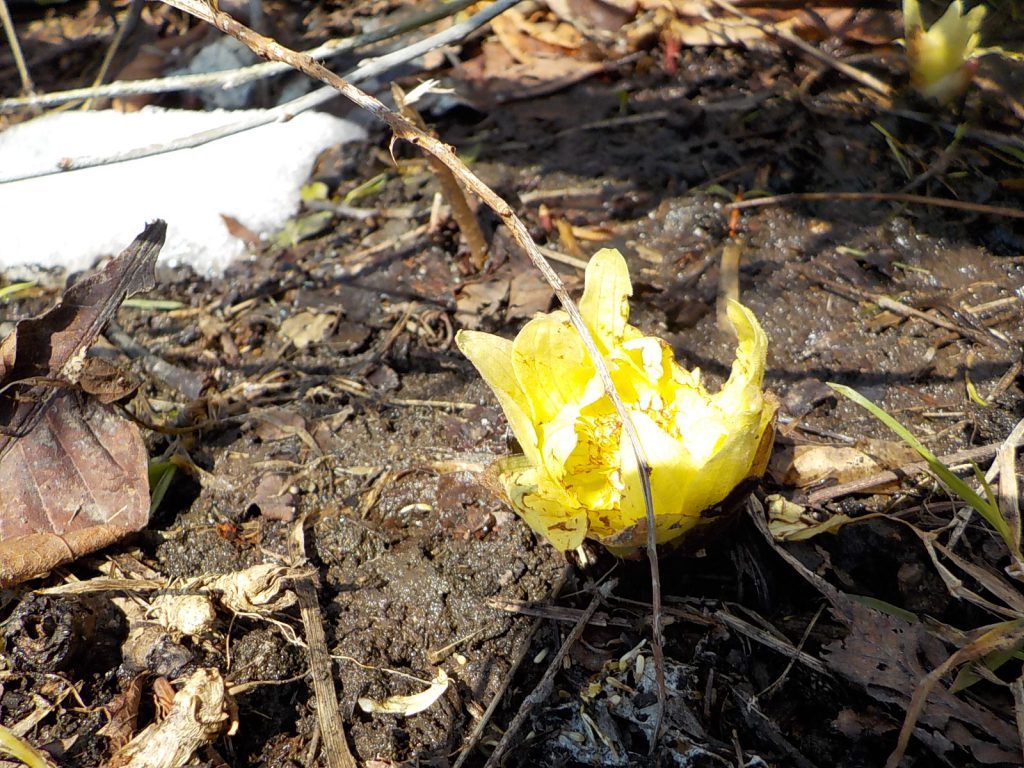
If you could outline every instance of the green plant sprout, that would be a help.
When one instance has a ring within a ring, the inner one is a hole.
[[[850,387],[834,383],[828,383],[830,387],[839,394],[862,407],[883,423],[914,450],[928,465],[930,469],[946,488],[965,502],[993,527],[1006,544],[1012,556],[1019,561],[1020,556],[1019,545],[1010,524],[1002,515],[989,485],[975,464],[974,468],[985,495],[981,495],[955,474],[906,428],[884,410]]]

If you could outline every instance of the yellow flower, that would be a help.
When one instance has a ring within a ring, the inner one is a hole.
[[[560,550],[574,549],[587,537],[599,541],[617,555],[629,555],[646,544],[646,518],[638,466],[616,412],[577,333],[562,310],[530,319],[513,341],[480,332],[460,330],[455,341],[494,392],[524,453],[498,462],[499,480],[515,510],[531,527]],[[740,341],[729,379],[719,392],[710,395],[701,382],[699,370],[688,371],[677,364],[666,341],[645,335],[627,322],[632,289],[625,261],[617,250],[603,249],[588,262],[580,311],[609,367],[613,381],[635,425],[650,465],[658,543],[672,542],[704,522],[700,513],[721,501],[745,478],[762,474],[772,442],[775,401],[761,391],[768,340],[752,312],[733,301],[727,311]]]
[[[939,19],[928,30],[924,29],[918,0],[903,0],[903,7],[905,35],[912,87],[924,97],[934,99],[940,103],[947,103],[963,93],[970,84],[975,68],[971,61],[979,54],[980,27],[987,10],[981,4],[965,14],[962,0],[954,0]]]

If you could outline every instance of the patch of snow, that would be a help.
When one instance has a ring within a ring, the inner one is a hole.
[[[319,113],[305,112],[286,122],[276,122],[197,147],[107,166],[67,172],[0,185],[0,271],[19,265],[76,270],[91,266],[98,258],[122,251],[151,219],[162,218],[168,222],[167,241],[160,255],[161,263],[189,263],[200,273],[217,274],[246,251],[246,244],[229,234],[221,215],[228,215],[261,236],[275,232],[299,209],[299,190],[306,183],[317,155],[327,147],[365,137],[365,131],[354,123]],[[169,141],[246,119],[253,111],[201,112],[148,108],[131,114],[109,111],[56,113],[0,131],[0,170],[5,176],[54,167],[64,158],[105,155]]]

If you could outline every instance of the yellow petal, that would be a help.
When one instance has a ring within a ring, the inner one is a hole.
[[[591,258],[586,268],[584,292],[579,304],[580,312],[590,331],[595,337],[602,352],[612,347],[622,339],[626,331],[629,312],[628,298],[633,294],[625,258],[615,249],[602,249]]]
[[[405,716],[411,716],[424,711],[429,708],[444,694],[448,687],[449,679],[443,669],[439,670],[429,687],[419,693],[411,695],[394,695],[380,701],[367,697],[361,697],[357,699],[358,705],[364,712],[394,714]]]
[[[921,30],[923,26],[918,0],[904,0],[903,5],[903,14],[905,35],[909,36],[913,30]]]
[[[660,518],[684,513],[688,488],[697,480],[696,475],[698,468],[691,463],[689,454],[682,442],[671,436],[643,412],[633,412],[631,416],[651,470],[651,486],[656,521]],[[627,436],[623,432],[621,450],[622,474],[623,487],[619,517],[613,521],[613,528],[623,529],[635,525],[646,518],[646,511],[639,468]]]
[[[753,313],[739,302],[730,301],[727,310],[729,318],[737,334],[738,340],[737,356],[732,366],[730,377],[720,392],[713,397],[717,406],[726,414],[752,409],[760,410],[761,401],[760,397],[765,368],[767,351],[767,337]]]
[[[538,431],[558,416],[567,403],[580,403],[588,383],[594,376],[594,368],[578,335],[561,311],[534,318],[520,331],[512,345],[511,361],[518,388],[524,393],[529,415]]]
[[[537,434],[530,417],[530,410],[526,395],[517,382],[512,362],[513,342],[494,335],[475,331],[459,330],[455,339],[457,346],[475,366],[484,380],[494,393],[516,438],[531,462],[539,463],[540,459]]]
[[[954,0],[927,33],[936,40],[936,48],[941,51],[943,61],[947,67],[956,68],[974,53],[979,38],[978,31],[986,13],[985,6],[978,6],[965,14],[961,0]]]
[[[963,93],[971,81],[974,72],[965,64],[977,55],[980,38],[979,30],[987,10],[980,4],[965,14],[962,0],[955,0],[929,29],[925,31],[916,0],[906,0],[904,4],[905,40],[913,87],[923,96],[945,102]]]
[[[572,508],[544,493],[553,489],[538,487],[538,481],[542,479],[542,474],[523,457],[513,456],[499,462],[499,480],[505,490],[511,504],[520,517],[539,535],[547,539],[557,550],[568,551],[581,545],[588,532],[588,518],[585,510]]]

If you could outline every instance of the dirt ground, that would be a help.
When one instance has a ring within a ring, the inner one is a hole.
[[[830,69],[767,39],[750,47],[684,47],[671,68],[657,45],[625,64],[546,95],[425,113],[431,124],[524,217],[537,241],[584,259],[600,246],[621,248],[636,287],[630,322],[670,342],[681,363],[721,383],[734,356],[733,342],[715,325],[722,247],[739,245],[741,297],[771,338],[766,385],[782,402],[775,460],[748,504],[701,549],[663,557],[661,568],[666,614],[667,729],[650,757],[647,739],[655,701],[650,640],[650,581],[646,562],[622,562],[593,547],[584,563],[538,540],[492,488],[485,468],[514,447],[496,400],[452,343],[455,329],[469,326],[511,337],[532,313],[552,308],[553,297],[491,213],[479,212],[491,245],[486,266],[477,270],[449,217],[430,217],[439,183],[421,156],[399,145],[395,170],[384,130],[322,158],[313,176],[336,198],[381,173],[384,182],[352,205],[377,212],[365,219],[337,213],[326,232],[286,248],[264,245],[220,279],[162,266],[153,296],[185,304],[171,311],[122,308],[120,326],[155,356],[203,378],[204,393],[190,403],[166,380],[135,367],[144,384],[131,407],[147,422],[177,409],[180,424],[209,424],[185,435],[146,434],[149,454],[188,458],[145,531],[44,579],[0,592],[0,723],[10,727],[36,717],[25,734],[63,766],[98,766],[110,756],[111,739],[99,733],[117,696],[143,674],[139,727],[157,717],[150,686],[160,676],[174,683],[201,667],[215,667],[236,687],[238,729],[187,764],[284,767],[324,764],[299,611],[293,606],[271,615],[223,613],[202,637],[168,633],[140,663],[124,650],[129,624],[101,595],[38,595],[33,590],[95,575],[111,565],[122,575],[181,580],[289,560],[289,530],[306,518],[306,576],[315,587],[348,745],[359,765],[453,765],[496,694],[501,698],[464,764],[482,766],[601,583],[618,580],[513,740],[503,765],[882,766],[893,749],[913,694],[926,675],[991,624],[1021,620],[1021,584],[997,535],[927,477],[904,475],[884,486],[828,497],[841,469],[810,479],[793,468],[794,446],[837,446],[876,456],[876,472],[912,463],[886,427],[824,384],[845,383],[882,406],[941,456],[975,448],[983,471],[1024,413],[1024,384],[1019,365],[1024,337],[1024,221],[995,213],[867,198],[791,201],[733,210],[734,202],[797,192],[903,192],[1020,210],[1021,111],[992,88],[974,88],[963,103],[936,115],[903,95],[884,108]],[[927,697],[903,766],[1020,765],[1019,640],[1003,647],[1010,659],[960,693],[949,692],[955,670]],[[778,541],[760,523],[773,494],[804,504],[803,526],[845,515],[855,521],[805,540]],[[439,701],[417,715],[367,714],[356,701],[420,692],[442,668],[451,682]],[[899,85],[906,77],[891,51],[862,58],[864,68]],[[40,310],[51,294],[3,306],[7,324]],[[285,321],[325,316],[327,330],[308,341]],[[60,658],[32,655],[69,621]],[[578,296],[582,270],[557,262],[555,267]],[[995,82],[1021,82],[1013,66],[988,71]],[[946,122],[974,129],[954,145]],[[915,311],[901,314],[878,303],[883,296]],[[86,611],[88,627],[67,617]]]

